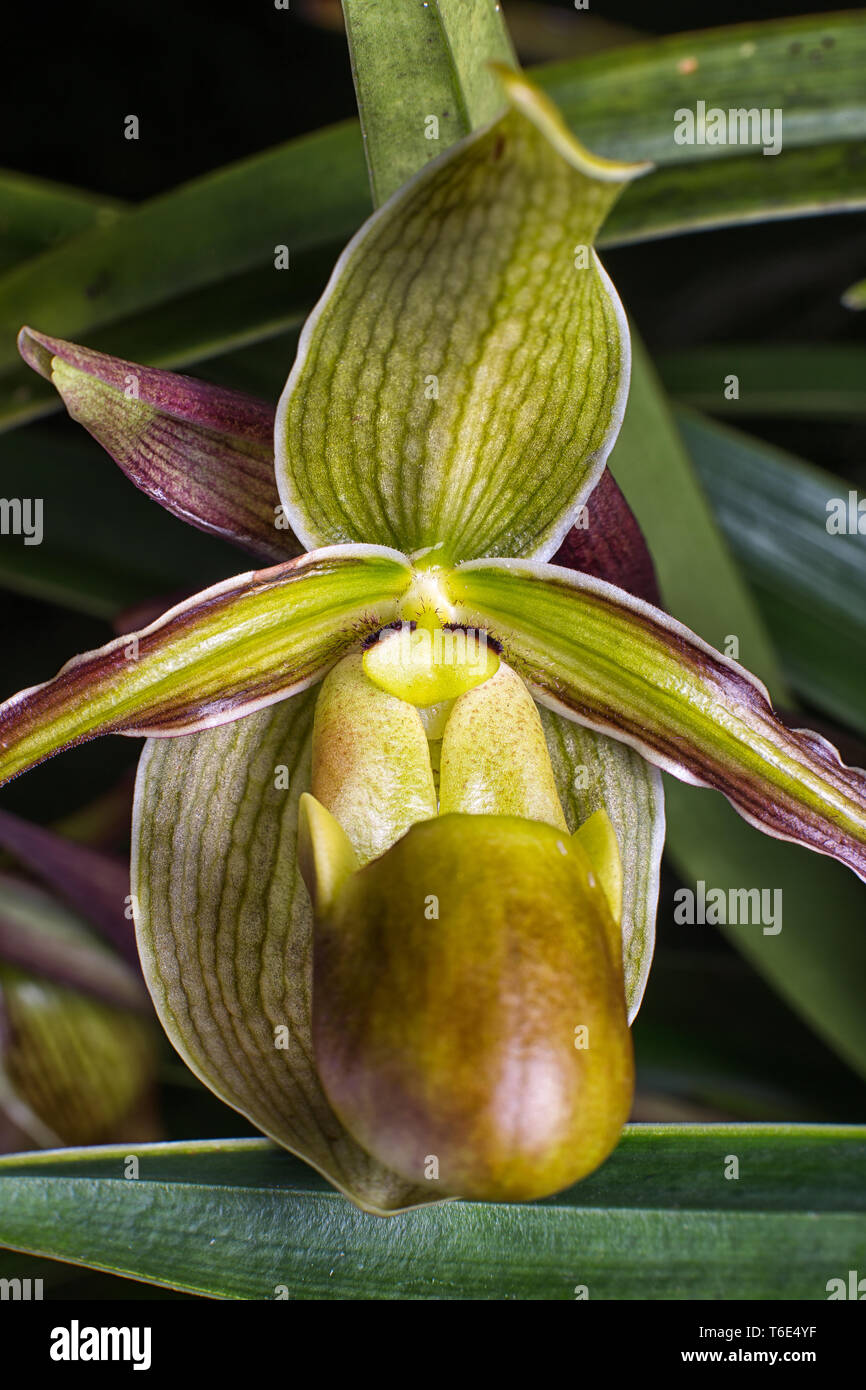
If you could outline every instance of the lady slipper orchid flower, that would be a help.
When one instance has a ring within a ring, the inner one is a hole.
[[[271,563],[186,599],[145,628],[70,661],[54,679],[14,696],[0,710],[0,776],[7,780],[62,749],[106,732],[145,737],[134,810],[132,888],[141,965],[162,1024],[186,1063],[216,1093],[366,1209],[384,1214],[448,1195],[517,1200],[547,1195],[591,1171],[612,1149],[629,1110],[634,1076],[629,1032],[651,964],[663,817],[660,770],[721,792],[758,829],[836,858],[866,878],[866,779],[818,735],[783,726],[760,682],[657,607],[640,532],[604,466],[621,422],[629,384],[629,336],[621,304],[591,245],[621,188],[646,168],[593,158],[523,77],[504,69],[505,114],[424,168],[373,214],[345,250],[303,334],[278,410],[241,395],[22,329],[20,350],[139,488],[197,527],[229,538]]]

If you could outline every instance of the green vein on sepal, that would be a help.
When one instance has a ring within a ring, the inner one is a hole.
[[[623,415],[629,368],[628,332],[618,299],[591,246],[622,185],[647,167],[597,161],[581,149],[523,77],[507,73],[504,86],[520,100],[504,116],[429,164],[368,220],[340,258],[325,294],[305,326],[296,361],[277,410],[275,473],[291,528],[308,547],[362,539],[413,551],[444,543],[443,560],[483,554],[551,555],[600,475]]]

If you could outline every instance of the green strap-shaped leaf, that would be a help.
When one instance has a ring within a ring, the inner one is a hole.
[[[862,420],[866,415],[866,348],[856,343],[759,344],[737,343],[666,353],[657,362],[665,387],[680,403],[735,421],[737,417],[768,415],[833,420]],[[731,373],[737,374],[740,393],[736,399],[727,399],[724,388],[725,378]]]
[[[5,169],[0,171],[0,271],[54,247],[72,237],[94,227],[104,229],[117,220],[124,211],[123,205],[118,201]]]
[[[701,156],[686,168],[679,164],[660,169],[652,177],[640,183],[615,209],[599,240],[600,247],[626,245],[681,234],[793,218],[861,210],[866,206],[866,178],[856,142],[836,142],[809,148],[789,149],[787,143],[781,159],[762,159],[759,151],[721,160]]]
[[[320,677],[333,662],[394,616],[397,601],[408,586],[411,572],[403,556],[373,545],[327,549],[271,569],[243,574],[207,590],[172,609],[148,627],[70,661],[53,680],[20,693],[0,707],[0,779],[7,780],[62,749],[103,733],[174,735],[225,722],[282,699]]]
[[[485,60],[498,60],[513,66],[515,59],[499,7],[491,3],[466,4],[464,0],[430,0],[428,4],[396,5],[389,0],[342,0],[359,108],[364,114],[364,144],[374,201],[380,205],[424,164],[476,128],[498,116],[504,104],[502,89]],[[423,99],[412,67],[417,55],[423,55]]]
[[[765,687],[734,661],[718,653],[673,618],[601,581],[536,561],[469,561],[443,580],[447,595],[457,605],[462,623],[487,626],[503,647],[503,655],[551,707],[630,744],[649,760],[683,780],[720,789],[745,818],[769,834],[803,844],[840,860],[866,879],[866,772],[845,767],[835,749],[817,734],[786,729],[774,715]]]
[[[298,256],[321,243],[324,224],[332,241],[349,235],[369,208],[360,137],[355,122],[346,122],[310,134],[194,180],[120,217],[115,225],[72,238],[66,244],[7,272],[0,280],[0,367],[15,363],[13,335],[29,320],[64,336],[76,337],[172,299],[267,265],[278,283],[272,289],[272,319],[279,316],[281,292],[291,299],[291,288],[279,291],[279,274],[274,275],[274,244],[285,244]],[[203,237],[207,238],[208,256],[201,255]]]
[[[705,931],[719,930],[768,981],[779,997],[787,1002],[861,1077],[866,1076],[866,1013],[863,1006],[863,981],[866,977],[866,939],[862,884],[837,863],[827,858],[803,854],[795,846],[757,835],[723,800],[666,777],[667,855],[686,885],[696,892],[698,883],[721,890],[727,904],[735,901],[730,892],[757,885],[770,889],[780,931],[765,932],[749,913],[723,913],[735,919]],[[660,931],[673,921],[676,904],[671,894],[659,906]]]
[[[621,186],[645,168],[594,160],[569,134],[555,110],[525,80],[512,73],[503,76],[513,106],[503,118],[425,169],[367,222],[339,260],[329,287],[304,329],[296,362],[277,411],[276,480],[293,530],[307,547],[359,539],[397,546],[408,552],[444,543],[449,556],[553,553],[600,473],[621,421],[628,378],[628,337],[619,303],[590,246]]]
[[[862,1175],[866,1144],[862,1125],[638,1125],[628,1126],[618,1149],[602,1168],[571,1190],[541,1204],[448,1203],[389,1222],[373,1221],[327,1190],[315,1174],[263,1141],[247,1139],[136,1146],[140,1174],[134,1183],[121,1180],[130,1146],[0,1158],[0,1243],[222,1299],[575,1299],[575,1285],[584,1285],[590,1299],[828,1299],[827,1280],[863,1266],[866,1238]],[[740,1156],[741,1181],[720,1179],[723,1155]]]
[[[622,428],[610,458],[610,467],[651,549],[664,608],[717,649],[724,647],[729,634],[737,634],[742,662],[768,686],[778,704],[791,702],[765,625],[750,596],[747,581],[733,559],[716,522],[709,501],[702,490],[645,346],[632,328],[632,372],[629,398]]]
[[[787,677],[800,696],[834,718],[866,735],[866,536],[858,531],[857,493],[844,478],[814,467],[762,441],[683,409],[676,414],[677,423],[724,534],[750,584],[781,657]]]
[[[866,126],[862,71],[866,46],[866,25],[861,12],[799,18],[679,35],[538,69],[533,75],[590,147],[613,157],[658,160],[659,172],[633,186],[613,211],[599,244],[780,216],[866,206],[866,187],[857,139]],[[139,335],[152,339],[152,312],[161,323],[159,347],[170,337],[179,350],[158,360],[167,367],[213,354],[216,342],[233,336],[223,314],[213,332],[190,332],[204,306],[182,299],[204,288],[210,306],[227,305],[246,338],[269,333],[296,295],[273,269],[273,245],[287,243],[296,266],[305,250],[326,240],[336,246],[357,228],[370,206],[358,125],[349,121],[214,172],[148,202],[110,226],[90,231],[6,274],[0,281],[0,367],[14,367],[0,394],[0,416],[26,418],[34,406],[18,396],[28,378],[15,367],[14,336],[24,321],[34,321],[65,337],[85,337],[96,347],[150,360]],[[759,149],[730,158],[725,147],[674,144],[671,113],[700,97],[725,109],[754,106],[756,89],[767,107],[785,109],[785,144],[782,158],[764,158]],[[244,308],[244,280],[258,269],[255,324]],[[94,329],[129,318],[120,341],[96,341]]]
[[[824,1121],[836,1113],[856,1113],[863,1082],[847,1067],[840,1066],[831,1048],[822,1046],[781,995],[762,980],[760,959],[749,961],[711,931],[691,947],[684,944],[678,928],[669,929],[669,907],[679,882],[669,878],[670,891],[660,913],[660,940],[653,963],[651,984],[635,1032],[636,1062],[640,1090],[671,1120],[697,1118],[699,1113],[721,1112],[737,1118],[782,1122]],[[752,882],[779,883],[763,855],[780,853],[808,874],[813,866],[849,887],[854,898],[863,892],[860,883],[841,866],[825,858],[801,853],[798,847],[761,836],[737,816],[727,802],[671,781],[675,792],[681,790],[694,808],[714,804],[740,840],[750,840],[755,853],[751,874],[733,860],[732,886]],[[800,908],[792,888],[790,902],[786,885],[784,927],[779,936],[766,936],[746,922],[740,936],[767,943],[770,951],[784,946]],[[816,954],[838,948],[838,939],[828,943],[823,927],[835,914],[823,914],[810,903],[805,907],[804,934],[815,942]],[[852,999],[863,971],[851,983]],[[857,933],[866,953],[866,933]],[[815,932],[814,920],[821,920],[823,930]],[[843,956],[839,969],[850,968]],[[707,832],[702,824],[694,838]]]
[[[630,1023],[634,1020],[643,998],[653,956],[660,867],[665,835],[664,795],[660,773],[638,753],[622,743],[543,708],[540,713],[557,788],[569,829],[572,833],[600,808],[606,811],[616,831],[623,873],[622,934],[626,998]]]
[[[784,929],[777,935],[765,935],[750,923],[730,924],[724,930],[772,985],[838,1052],[862,1072],[866,1069],[866,1015],[863,1010],[862,985],[866,963],[862,886],[839,865],[816,855],[802,855],[795,846],[770,840],[743,822],[721,798],[670,779],[666,788],[667,825],[666,850],[690,886],[701,880],[726,892],[756,883],[780,889],[784,903]],[[717,528],[686,449],[645,352],[634,336],[632,385],[625,420],[611,463],[653,551],[666,608],[712,645],[723,647],[729,634],[737,635],[741,660],[767,683],[777,705],[791,705],[768,635],[748,587]],[[673,901],[660,904],[661,925],[672,919]]]
[[[202,1081],[267,1134],[308,1161],[359,1205],[382,1213],[436,1198],[429,1188],[413,1188],[370,1158],[344,1130],[324,1096],[314,1064],[310,1026],[312,948],[309,898],[297,866],[298,799],[309,787],[314,696],[311,692],[226,726],[180,739],[149,742],[140,763],[134,814],[132,881],[141,962],[161,1023],[186,1063]]]
[[[680,143],[673,139],[673,114],[703,98],[707,107],[751,108],[760,90],[762,105],[784,108],[784,156],[790,148],[842,139],[855,144],[866,132],[862,71],[866,47],[866,27],[863,12],[818,14],[658,36],[582,60],[546,65],[538,75],[571,124],[580,120],[591,145],[612,158],[644,157],[668,164],[691,165],[703,152],[709,161],[728,163],[743,151],[739,145]],[[759,155],[755,162],[766,167],[786,159]]]

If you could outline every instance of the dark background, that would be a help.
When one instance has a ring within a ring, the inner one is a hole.
[[[106,0],[70,4],[18,4],[4,18],[7,60],[4,66],[5,117],[0,165],[115,196],[139,201],[228,162],[355,113],[353,87],[337,0],[291,0],[290,11],[276,10],[272,0],[244,0],[219,6],[200,0],[150,0],[122,5]],[[856,338],[863,333],[863,319],[839,307],[839,294],[866,271],[866,217],[849,214],[676,238],[608,253],[605,257],[622,296],[652,349],[684,348],[693,343],[772,338],[776,341]],[[591,0],[589,14],[649,33],[661,33],[856,7],[805,0],[764,0],[760,3],[630,3],[626,0]],[[505,0],[504,9],[515,33],[530,29],[526,14],[537,13],[535,44],[552,58],[579,52],[580,14],[569,0]],[[779,442],[837,470],[859,464],[861,442],[838,430],[828,447],[825,430],[798,426],[777,436]],[[140,140],[124,140],[123,117],[130,112],[140,116]],[[522,53],[528,62],[541,54]]]
[[[0,164],[130,200],[151,196],[217,166],[356,113],[346,43],[334,23],[338,0],[290,0],[290,11],[276,10],[272,0],[242,0],[218,5],[205,0],[90,0],[23,4],[19,2],[4,13],[5,62],[3,84],[6,110]],[[710,3],[630,3],[626,0],[590,0],[589,14],[655,35],[785,16],[854,9],[858,6],[801,0],[763,0],[759,3],[714,0]],[[547,30],[551,58],[563,56],[568,34],[577,34],[583,17],[569,0],[502,0],[505,16],[516,32],[524,11],[537,10],[539,29]],[[132,111],[141,117],[142,138],[137,142],[123,140],[123,116]]]

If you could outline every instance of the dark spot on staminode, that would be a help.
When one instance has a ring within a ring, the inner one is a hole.
[[[497,654],[501,654],[503,649],[501,643],[488,632],[484,632],[484,636],[486,644],[489,648]],[[477,629],[471,628],[464,624],[453,622],[443,623],[443,629],[447,631],[464,631],[468,633],[477,631]]]
[[[823,47],[829,49],[835,46],[835,39],[831,36],[825,36],[821,41]]]
[[[503,134],[499,134],[496,139],[492,152],[492,158],[494,162],[501,159],[505,151],[507,144],[507,139]]]
[[[415,630],[417,623],[413,620],[407,622],[403,622],[399,620],[386,625],[367,636],[362,643],[362,650],[367,650],[373,646],[386,634],[390,632],[399,632],[407,628],[411,631]]]
[[[798,41],[790,43],[788,52],[793,56],[798,55],[802,50],[803,45]]]

